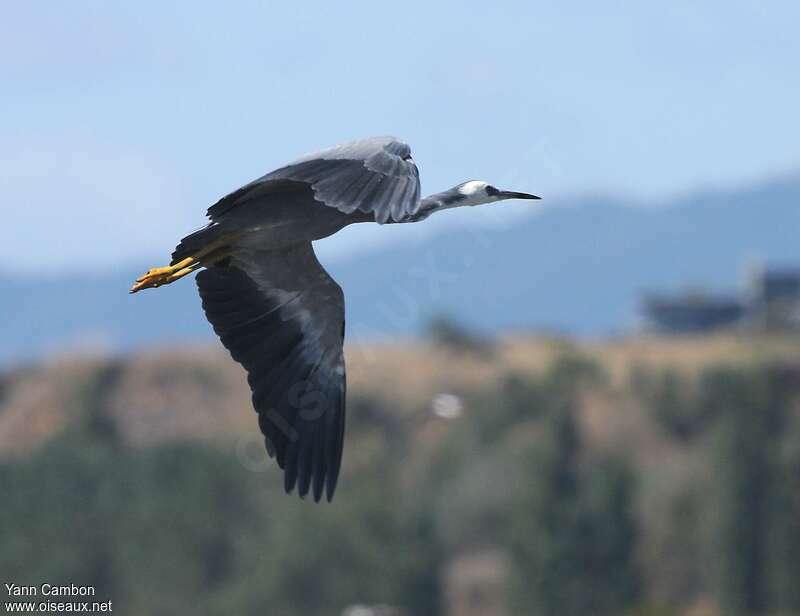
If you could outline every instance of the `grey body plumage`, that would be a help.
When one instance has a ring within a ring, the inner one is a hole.
[[[324,491],[331,500],[340,470],[344,435],[346,382],[343,349],[345,319],[343,291],[317,261],[310,242],[332,235],[347,225],[361,222],[404,223],[421,221],[438,210],[515,198],[539,199],[531,194],[502,191],[482,181],[469,181],[420,200],[419,174],[407,144],[393,137],[375,137],[337,146],[307,155],[248,184],[226,196],[208,209],[209,226],[183,238],[176,248],[170,266],[151,270],[137,281],[132,292],[169,283],[201,267],[196,279],[206,316],[233,358],[245,367],[266,449],[284,471],[284,486],[288,493],[296,487],[302,498],[310,491],[318,502]]]

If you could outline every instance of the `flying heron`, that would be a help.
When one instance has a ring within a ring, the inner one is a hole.
[[[330,236],[348,225],[365,221],[381,224],[419,222],[438,210],[489,203],[510,199],[540,199],[535,195],[498,189],[485,181],[470,181],[421,199],[418,171],[406,142],[390,137],[375,137],[340,145],[307,155],[230,193],[208,209],[209,225],[183,238],[173,252],[170,266],[151,269],[134,284],[130,293],[169,284],[200,268],[196,281],[205,314],[231,356],[245,368],[266,449],[284,472],[284,487],[288,494],[296,487],[301,498],[311,489],[316,502],[324,491],[330,502],[335,489],[341,464],[345,419],[346,378],[343,351],[345,320],[343,291],[317,260],[311,242]]]

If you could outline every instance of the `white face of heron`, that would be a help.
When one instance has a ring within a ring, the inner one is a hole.
[[[500,200],[497,189],[484,181],[473,180],[466,182],[458,187],[458,192],[464,197],[458,205],[478,205]]]

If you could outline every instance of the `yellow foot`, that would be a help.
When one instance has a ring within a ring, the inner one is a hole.
[[[138,278],[136,282],[130,290],[130,293],[135,293],[143,289],[150,288],[155,288],[172,282],[190,273],[200,266],[200,262],[192,256],[171,266],[155,268],[150,269],[146,274]]]

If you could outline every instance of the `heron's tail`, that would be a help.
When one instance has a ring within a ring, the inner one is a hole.
[[[171,266],[187,258],[202,252],[206,252],[214,248],[224,246],[228,233],[224,232],[220,224],[212,223],[207,226],[191,233],[183,238],[181,240],[174,250],[171,256]]]

